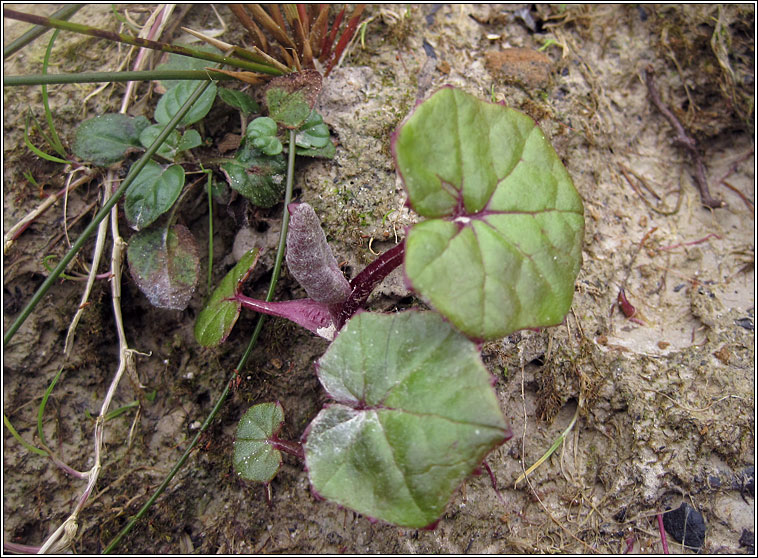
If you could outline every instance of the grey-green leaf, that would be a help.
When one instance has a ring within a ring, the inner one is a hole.
[[[510,108],[485,102],[454,88],[444,88],[422,103],[399,129],[393,141],[397,167],[408,191],[411,207],[427,219],[411,228],[406,239],[405,272],[414,290],[466,334],[477,339],[496,339],[523,328],[559,324],[571,306],[575,280],[581,264],[584,223],[582,202],[558,155],[531,118]]]
[[[156,152],[157,155],[173,162],[176,158],[181,137],[177,130],[173,130],[164,141]],[[164,129],[164,125],[160,124],[155,124],[144,129],[141,133],[139,138],[142,145],[147,148],[154,142]]]
[[[322,78],[319,72],[314,70],[304,70],[302,71],[275,78],[270,82],[265,94],[269,116],[277,122],[290,129],[297,129],[308,119],[322,86]]]
[[[127,220],[134,229],[140,230],[148,226],[169,209],[177,199],[183,187],[185,178],[184,170],[181,166],[176,164],[164,167],[151,160],[145,166],[137,176],[127,190],[125,196],[124,209]]]
[[[314,490],[322,497],[363,514],[402,526],[418,528],[430,525],[441,515],[452,493],[492,449],[510,436],[491,382],[492,378],[482,363],[476,346],[435,313],[410,311],[396,314],[361,313],[350,319],[318,363],[318,376],[325,389],[336,402],[322,410],[309,427],[304,447],[308,472]]]
[[[152,305],[161,308],[176,310],[184,310],[189,303],[198,280],[199,260],[196,244],[193,235],[184,225],[175,225],[168,229],[163,227],[141,231],[132,236],[128,244],[127,256],[130,272],[141,291],[146,295]]]
[[[150,123],[144,116],[132,117],[122,114],[107,114],[87,120],[80,125],[77,130],[73,149],[75,154],[84,161],[89,161],[99,166],[107,166],[121,160],[126,154],[129,149],[140,146],[140,134]]]
[[[280,430],[284,419],[283,407],[277,402],[254,405],[243,416],[238,425],[234,447],[234,456],[233,460],[235,469],[242,478],[257,482],[270,482],[278,471],[282,461],[281,453],[268,443]]]

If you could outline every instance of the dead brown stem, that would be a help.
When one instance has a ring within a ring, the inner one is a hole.
[[[695,169],[695,181],[700,191],[702,204],[709,208],[718,208],[724,205],[722,201],[712,197],[709,190],[705,174],[705,168],[695,140],[686,131],[678,119],[664,103],[662,102],[654,81],[654,71],[651,65],[644,72],[647,88],[652,102],[670,123],[678,135],[674,139],[674,143],[686,148],[690,153]]]

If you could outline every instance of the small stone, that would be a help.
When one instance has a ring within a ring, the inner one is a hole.
[[[743,529],[742,533],[739,540],[740,547],[746,547],[749,554],[753,554],[755,551],[754,532],[747,529]]]
[[[748,317],[744,317],[746,318],[740,318],[735,320],[736,325],[737,325],[746,329],[750,331],[754,331],[754,324],[752,320]]]
[[[506,48],[501,51],[493,51],[485,53],[485,66],[492,75],[511,82],[515,82],[531,88],[544,88],[549,84],[552,62],[549,57],[535,50],[526,48]]]
[[[669,510],[663,514],[663,522],[665,530],[677,541],[694,550],[698,550],[702,547],[705,537],[706,527],[704,519],[701,513],[690,506],[685,501],[675,510]]]

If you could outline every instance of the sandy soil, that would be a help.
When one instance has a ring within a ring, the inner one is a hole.
[[[288,456],[272,484],[270,505],[263,487],[238,480],[230,456],[237,420],[252,403],[280,400],[287,416],[283,435],[295,440],[326,400],[312,369],[327,343],[283,321],[269,320],[239,384],[196,450],[166,491],[117,549],[126,553],[415,553],[662,552],[655,514],[686,501],[704,515],[707,527],[704,552],[747,553],[742,531],[753,530],[755,511],[751,468],[755,464],[754,211],[754,6],[550,6],[387,5],[367,8],[365,37],[356,41],[344,63],[326,80],[318,108],[339,143],[335,160],[299,162],[295,194],[316,207],[336,255],[352,277],[417,219],[407,208],[389,151],[389,135],[416,102],[446,83],[520,109],[536,119],[559,153],[585,202],[584,261],[572,309],[563,325],[539,332],[523,331],[483,347],[484,362],[497,378],[496,390],[515,437],[487,458],[504,498],[501,503],[486,474],[469,479],[453,496],[439,525],[432,531],[409,530],[374,522],[313,497],[301,464]],[[139,403],[106,424],[102,473],[78,522],[73,551],[98,553],[153,493],[210,411],[245,347],[256,316],[244,314],[230,340],[218,350],[201,350],[191,330],[205,291],[199,287],[186,312],[153,309],[126,274],[122,294],[126,338],[136,354],[136,377],[122,380],[111,408]],[[54,286],[3,353],[3,412],[26,440],[37,445],[37,407],[55,373],[64,371],[46,406],[43,434],[62,461],[81,472],[93,466],[93,422],[118,364],[118,345],[107,282],[97,282],[79,327],[72,356],[62,357],[66,331],[81,297],[82,282],[64,281]],[[3,450],[4,542],[39,546],[70,515],[87,484],[21,446],[5,428]],[[38,87],[4,89],[3,233],[65,182],[62,166],[40,160],[23,145],[26,110],[45,121]],[[7,328],[47,275],[41,258],[65,253],[63,203],[37,219],[4,256],[4,323]],[[267,251],[251,293],[263,298],[282,207],[254,211],[216,204],[213,280],[225,275],[242,213],[257,231],[252,240]],[[97,85],[50,86],[50,102],[63,142],[70,144],[78,121],[118,109],[124,86],[111,86],[89,98]],[[62,34],[54,49],[51,73],[111,68],[126,52],[102,41]],[[690,154],[672,141],[677,134],[649,97],[643,71],[652,67],[661,97],[699,143],[711,191],[725,206],[710,210],[701,205]],[[76,238],[92,214],[101,180],[97,177],[70,195],[64,212],[70,238]],[[385,310],[413,303],[399,278],[392,275],[370,300],[373,309]],[[4,63],[5,74],[39,73],[47,41],[41,40]],[[204,194],[199,188],[180,217],[205,247],[208,228]],[[204,131],[217,145],[227,132],[239,132],[239,118],[218,101]],[[221,28],[210,8],[197,6],[181,23],[197,29]],[[108,6],[89,6],[73,19],[116,28]],[[577,416],[561,447],[524,482],[514,481],[543,454]],[[225,41],[243,43],[243,29],[223,7]],[[156,99],[143,85],[132,113],[151,115]],[[276,292],[279,300],[303,295],[286,272]],[[637,313],[630,320],[617,303],[621,288]],[[93,251],[90,242],[70,271],[82,272]],[[5,21],[6,42],[27,26]],[[669,538],[671,552],[690,552]],[[171,41],[188,40],[177,30]]]

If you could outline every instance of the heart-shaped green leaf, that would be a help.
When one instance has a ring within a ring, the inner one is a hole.
[[[531,118],[513,109],[481,101],[454,88],[444,88],[422,103],[395,134],[394,149],[397,167],[405,184],[413,210],[430,219],[411,228],[406,239],[405,272],[414,289],[464,333],[476,339],[496,339],[522,328],[559,324],[570,308],[576,276],[580,267],[584,223],[582,202],[557,154]]]
[[[185,131],[182,135],[177,147],[177,152],[185,151],[202,145],[202,139],[200,135],[195,129],[190,129]]]
[[[159,216],[168,211],[177,199],[184,185],[185,178],[184,169],[179,165],[174,164],[165,168],[154,161],[150,160],[140,172],[126,191],[124,209],[127,220],[134,229],[141,230],[155,221]]]
[[[124,157],[128,149],[140,146],[140,134],[150,123],[144,116],[132,117],[122,114],[107,114],[87,120],[80,125],[77,130],[73,149],[75,154],[84,161],[89,161],[99,166],[107,166],[116,162]]]
[[[184,310],[188,305],[198,280],[199,259],[194,238],[189,230],[182,225],[175,225],[168,229],[162,228],[141,231],[130,238],[127,254],[130,272],[141,291],[145,294],[153,306],[169,309]]]
[[[208,347],[217,346],[227,338],[238,318],[241,310],[241,303],[229,299],[234,296],[252,271],[258,261],[258,248],[245,253],[232,270],[230,270],[212,294],[205,306],[198,316],[194,330],[195,337],[200,345]]]
[[[277,122],[290,129],[299,128],[309,117],[322,86],[322,78],[320,72],[313,70],[305,70],[300,72],[290,74],[272,79],[265,93],[269,116]]]
[[[305,445],[306,464],[314,490],[321,496],[366,515],[406,527],[424,527],[434,522],[442,513],[453,491],[480,463],[487,453],[510,436],[491,383],[492,378],[482,363],[476,346],[447,323],[438,313],[409,311],[395,314],[361,313],[350,319],[318,363],[318,377],[328,394],[338,402],[323,409],[307,429]]]
[[[237,151],[234,159],[221,165],[221,169],[224,173],[230,186],[259,207],[268,208],[281,201],[286,185],[286,160],[282,154],[268,156],[251,147],[245,145]]]
[[[233,460],[235,469],[242,478],[257,482],[270,482],[278,471],[282,461],[281,453],[272,446],[268,441],[278,434],[284,420],[283,407],[277,402],[259,404],[250,408],[243,416],[238,425],[234,447],[234,456]]]
[[[182,81],[177,85],[168,90],[161,98],[158,103],[155,110],[154,117],[157,122],[165,125],[176,115],[201,82],[197,81]],[[211,108],[215,99],[217,87],[213,82],[208,87],[195,102],[192,107],[182,119],[179,124],[181,126],[187,126],[201,120],[207,115]]]

